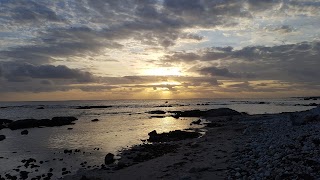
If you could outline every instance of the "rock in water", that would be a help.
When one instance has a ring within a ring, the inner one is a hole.
[[[0,135],[0,141],[1,141],[7,138],[6,137],[5,135],[4,135]]]
[[[114,154],[110,153],[108,153],[105,157],[105,164],[107,165],[113,163],[115,161],[114,158]]]
[[[186,139],[196,138],[200,136],[201,136],[201,134],[197,132],[191,132],[178,130],[167,132],[169,133],[164,133],[158,134],[155,130],[149,133],[148,132],[149,137],[148,141],[151,142],[163,142],[178,141]]]
[[[100,121],[97,119],[94,119],[90,121],[95,122]]]
[[[21,135],[28,135],[29,131],[28,133],[28,130],[23,130],[22,132],[21,130]]]

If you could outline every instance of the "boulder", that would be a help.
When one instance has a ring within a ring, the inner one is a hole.
[[[90,121],[95,122],[100,121],[97,119],[94,119]]]
[[[21,130],[21,135],[28,135],[29,131],[28,133],[28,130],[23,130],[22,132]]]
[[[169,133],[164,133],[158,134],[155,130],[149,133],[148,132],[149,137],[148,141],[151,142],[164,142],[177,141],[187,139],[196,138],[200,136],[201,136],[201,134],[197,132],[191,132],[178,130],[167,132]]]
[[[5,135],[4,135],[0,135],[0,141],[1,141],[7,138],[6,137]]]
[[[114,156],[114,154],[110,153],[108,153],[105,157],[105,164],[107,165],[113,163],[115,161]]]

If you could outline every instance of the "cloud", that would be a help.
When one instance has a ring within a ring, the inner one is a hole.
[[[239,73],[231,72],[226,68],[219,68],[212,66],[210,67],[206,67],[199,70],[199,73],[205,75],[209,75],[215,77],[219,77],[236,78],[252,78],[256,77],[255,74],[251,73]]]
[[[65,66],[61,65],[57,66],[49,65],[45,65],[35,66],[30,64],[22,63],[2,63],[3,73],[4,78],[8,80],[9,81],[14,82],[27,81],[31,79],[73,79],[77,81],[78,82],[92,82],[94,78],[94,77],[91,73],[79,70],[80,69],[71,69]],[[52,84],[50,83],[43,83],[47,81],[43,81],[40,83],[45,84]]]

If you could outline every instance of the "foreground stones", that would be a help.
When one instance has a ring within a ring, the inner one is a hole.
[[[164,133],[158,134],[155,130],[149,133],[148,132],[149,137],[148,141],[151,142],[165,142],[176,141],[188,139],[195,138],[197,138],[201,136],[201,134],[197,132],[190,132],[178,130],[167,132],[169,133]]]
[[[319,131],[320,125],[320,121],[312,121],[306,120],[310,117],[314,118],[318,115],[320,115],[320,107],[308,111],[296,113],[287,114],[279,115],[269,118],[260,118],[260,120],[254,121],[244,121],[242,122],[248,126],[238,143],[243,145],[233,153],[232,165],[227,172],[229,179],[315,179],[320,179],[320,173],[319,175],[320,165],[319,157],[320,149],[320,136]]]
[[[39,120],[35,119],[27,119],[14,121],[9,124],[8,123],[8,128],[10,128],[12,130],[23,129],[28,128],[41,127],[50,127],[59,126],[75,124],[72,122],[77,120],[77,118],[73,117],[55,117],[50,120],[51,119],[43,119]]]

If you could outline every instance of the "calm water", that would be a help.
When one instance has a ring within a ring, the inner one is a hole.
[[[14,174],[19,174],[12,169],[22,164],[21,160],[31,157],[44,162],[41,166],[32,170],[33,174],[28,177],[33,177],[39,174],[47,173],[49,168],[54,168],[53,173],[58,175],[54,177],[61,177],[61,168],[65,167],[70,171],[75,172],[81,167],[80,163],[87,161],[87,166],[102,165],[105,155],[110,152],[115,153],[124,148],[141,143],[141,139],[147,139],[150,131],[164,132],[179,129],[185,129],[190,127],[190,123],[194,118],[175,119],[170,117],[162,118],[150,118],[150,114],[144,113],[153,110],[162,110],[167,111],[201,109],[210,109],[224,107],[228,107],[238,111],[253,114],[288,112],[306,110],[312,108],[308,106],[294,106],[298,104],[320,103],[319,100],[313,100],[307,101],[296,98],[288,98],[286,99],[226,99],[176,100],[151,100],[109,101],[77,101],[55,102],[4,102],[0,103],[0,109],[0,118],[3,118],[15,120],[29,118],[41,119],[46,118],[51,118],[55,116],[74,116],[79,119],[75,125],[71,125],[59,127],[37,128],[28,129],[30,133],[26,136],[20,135],[21,130],[12,131],[8,129],[4,129],[0,130],[0,134],[6,135],[6,139],[0,142],[0,174],[3,175],[7,173]],[[111,108],[99,109],[75,109],[79,106],[95,106],[97,105],[108,105],[112,106]],[[63,149],[80,149],[82,152],[69,155],[63,153]],[[96,118],[100,120],[97,122],[90,122]],[[66,129],[70,127],[74,128],[71,131]],[[36,109],[39,107],[44,107],[44,109]],[[93,150],[98,147],[100,150]],[[34,172],[37,168],[39,172]]]

